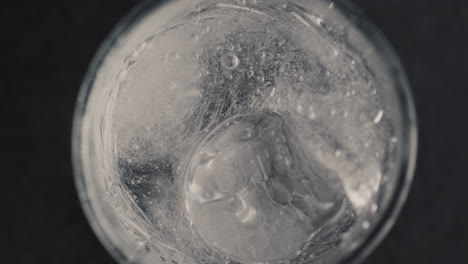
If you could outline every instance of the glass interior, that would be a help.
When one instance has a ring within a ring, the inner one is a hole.
[[[119,25],[98,54],[82,89],[75,116],[74,161],[78,190],[89,219],[101,240],[118,261],[137,263],[349,263],[358,261],[372,249],[392,224],[408,190],[415,156],[416,132],[414,111],[402,68],[386,41],[353,7],[343,1],[215,0],[175,0],[162,2],[147,2],[136,9]]]

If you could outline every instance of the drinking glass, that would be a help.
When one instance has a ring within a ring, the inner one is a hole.
[[[170,0],[143,2],[118,24],[97,53],[83,82],[76,106],[73,134],[73,158],[76,184],[82,205],[94,231],[118,263],[358,263],[372,251],[392,226],[407,196],[413,173],[416,151],[416,121],[414,108],[404,71],[395,53],[379,31],[367,21],[359,10],[346,1],[306,0]]]

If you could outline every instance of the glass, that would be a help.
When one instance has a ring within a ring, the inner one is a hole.
[[[416,117],[403,69],[389,44],[355,7],[344,1],[216,0],[175,0],[143,2],[123,20],[105,42],[95,58],[85,79],[78,99],[74,121],[73,154],[76,183],[82,204],[90,223],[104,245],[119,263],[355,263],[361,261],[378,243],[389,230],[406,198],[413,173],[416,151]]]

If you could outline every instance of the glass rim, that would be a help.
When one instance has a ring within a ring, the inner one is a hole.
[[[378,48],[380,56],[385,59],[386,65],[392,69],[392,79],[395,80],[397,100],[400,104],[402,114],[402,138],[400,139],[401,151],[398,162],[399,166],[395,171],[396,181],[395,187],[390,194],[390,200],[373,227],[358,246],[339,260],[337,264],[354,264],[361,263],[376,248],[389,232],[393,226],[408,196],[416,165],[417,147],[417,123],[416,112],[407,77],[398,56],[388,41],[380,31],[357,6],[346,0],[332,0],[339,12],[347,18],[354,27],[360,32],[373,47]],[[110,255],[120,264],[130,259],[109,236],[97,218],[86,186],[81,155],[82,145],[82,125],[90,93],[93,87],[97,72],[108,54],[118,39],[145,18],[155,9],[173,0],[144,0],[131,9],[117,24],[105,38],[95,54],[85,74],[76,100],[73,121],[71,144],[72,163],[75,185],[79,198],[81,206],[92,229],[101,243]]]

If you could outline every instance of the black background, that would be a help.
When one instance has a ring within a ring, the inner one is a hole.
[[[99,45],[112,28],[138,0],[34,0],[2,3],[0,17],[7,20],[2,31],[2,42],[7,45],[1,60],[4,67],[0,81],[1,114],[5,125],[1,127],[2,155],[3,188],[6,192],[6,209],[2,215],[9,222],[6,231],[8,243],[7,263],[114,263],[90,228],[81,210],[73,183],[70,156],[70,141],[71,121],[76,95],[88,65]],[[416,175],[409,198],[395,226],[383,242],[371,255],[365,263],[468,263],[468,144],[466,138],[468,130],[468,1],[464,0],[354,0],[392,43],[406,68],[418,111],[420,143]]]

